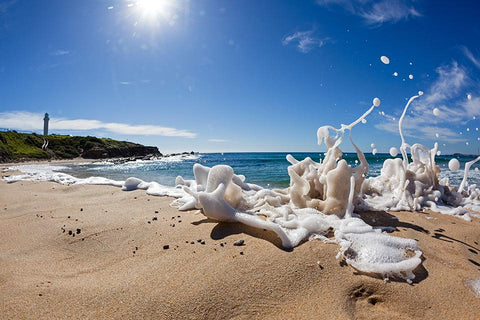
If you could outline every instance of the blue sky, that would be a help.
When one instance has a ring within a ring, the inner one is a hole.
[[[426,93],[410,108],[404,123],[408,143],[421,143],[431,147],[437,140],[443,153],[477,153],[480,145],[480,24],[477,19],[480,6],[473,1],[333,0],[262,0],[226,1],[214,0],[94,0],[68,1],[0,0],[0,127],[41,132],[43,113],[50,112],[52,132],[79,135],[98,135],[158,146],[162,152],[190,151],[211,152],[247,151],[324,151],[325,147],[316,145],[317,127],[352,122],[370,107],[375,96],[383,102],[367,120],[353,129],[354,140],[363,151],[370,153],[373,142],[380,153],[400,144],[396,124],[407,99],[421,90]],[[390,58],[390,64],[386,65],[379,60],[384,55]],[[348,152],[354,149],[346,142],[342,148]],[[440,117],[433,116],[433,108],[440,109]]]

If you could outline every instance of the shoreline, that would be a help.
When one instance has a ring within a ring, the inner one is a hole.
[[[432,212],[374,212],[362,214],[363,220],[374,226],[390,226],[396,230],[391,235],[416,239],[423,253],[423,261],[413,285],[400,281],[385,281],[359,272],[335,259],[339,245],[308,240],[290,251],[283,250],[274,234],[235,223],[218,223],[190,211],[182,212],[169,206],[173,198],[148,196],[143,190],[125,192],[116,187],[88,185],[63,185],[51,182],[33,182],[21,181],[9,184],[0,180],[0,233],[5,240],[0,245],[0,295],[5,303],[2,312],[6,317],[33,319],[38,317],[129,318],[159,317],[164,318],[283,318],[382,319],[447,318],[478,319],[480,312],[474,307],[479,300],[467,285],[468,281],[480,277],[480,220],[475,218],[472,222]],[[242,246],[233,246],[234,242],[241,239],[246,243]]]

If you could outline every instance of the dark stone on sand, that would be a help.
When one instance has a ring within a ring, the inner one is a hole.
[[[237,240],[236,243],[235,241],[233,245],[236,246],[242,246],[244,245],[244,241],[243,239],[239,239],[241,240]]]
[[[198,241],[199,243],[203,241],[202,239],[197,239],[197,243]]]
[[[157,210],[155,210],[155,213],[159,213],[159,211]]]
[[[242,251],[241,250],[240,255],[244,255],[244,252]]]
[[[77,228],[76,231],[77,234],[80,234],[81,233],[81,229],[79,228]]]
[[[205,245],[205,241],[201,241],[201,244],[204,245]]]
[[[150,222],[152,221],[147,221],[148,224],[152,223]]]
[[[165,250],[169,249],[169,245],[164,245],[163,248]]]
[[[80,208],[80,211],[83,211],[83,208]]]
[[[154,221],[156,221],[158,219],[155,215],[152,219]]]
[[[70,219],[70,216],[67,216],[68,219]]]
[[[223,247],[225,245],[222,243],[220,243],[220,246]]]
[[[191,240],[190,244],[194,244],[196,242],[192,241]]]
[[[73,233],[72,230],[69,230],[68,233],[70,235],[74,234]]]

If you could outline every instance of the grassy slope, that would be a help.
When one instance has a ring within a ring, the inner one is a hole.
[[[28,134],[13,132],[0,132],[0,160],[35,159],[40,159],[63,158],[69,159],[81,156],[83,152],[91,149],[95,147],[104,149],[113,148],[126,148],[140,146],[142,145],[123,141],[118,141],[111,139],[98,138],[89,136],[85,137],[61,135],[49,135],[48,138],[49,143],[47,151],[42,150],[43,140],[42,136],[34,134]]]

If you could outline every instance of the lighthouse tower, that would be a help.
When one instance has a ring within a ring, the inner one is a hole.
[[[48,131],[49,117],[48,113],[45,113],[44,122],[44,136],[47,136],[48,135]]]

